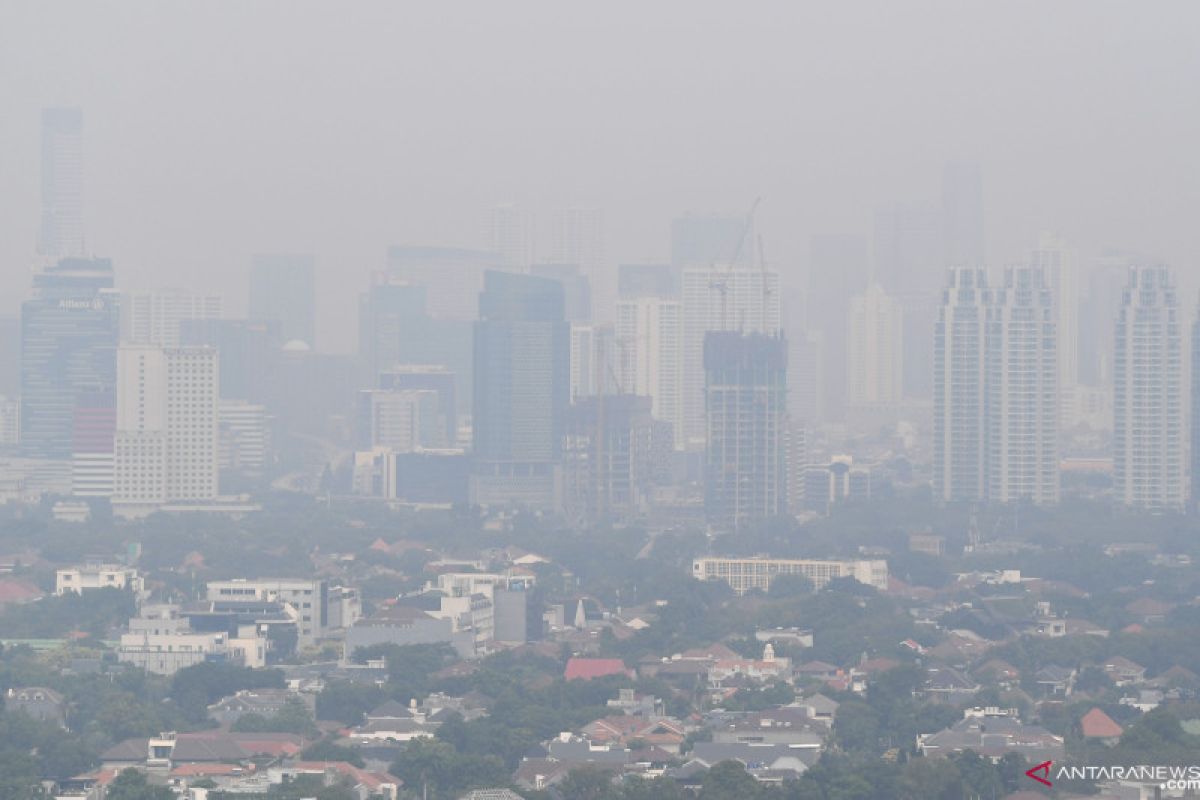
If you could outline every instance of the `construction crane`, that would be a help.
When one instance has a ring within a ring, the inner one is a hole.
[[[756,212],[761,200],[761,196],[755,199],[747,215],[732,256],[726,266],[726,274],[710,281],[709,288],[719,291],[721,298],[721,311],[720,322],[722,330],[728,330],[727,312],[728,308],[728,295],[730,276],[742,252],[745,242],[753,223]]]

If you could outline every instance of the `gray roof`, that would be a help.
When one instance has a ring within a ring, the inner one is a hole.
[[[702,762],[710,767],[722,761],[736,760],[750,767],[768,768],[781,758],[798,759],[809,767],[816,762],[820,754],[819,748],[799,747],[783,744],[728,743],[705,742],[697,742],[691,755],[694,759]]]

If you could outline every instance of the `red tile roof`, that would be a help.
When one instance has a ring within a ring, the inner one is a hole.
[[[33,583],[25,580],[11,578],[0,580],[0,605],[25,602],[41,597],[44,593]]]
[[[1115,738],[1121,736],[1124,729],[1099,708],[1094,708],[1081,718],[1081,727],[1084,738]]]
[[[627,675],[631,672],[626,668],[624,662],[618,659],[580,658],[570,658],[565,669],[564,678],[569,681],[578,679],[587,680],[614,675]]]

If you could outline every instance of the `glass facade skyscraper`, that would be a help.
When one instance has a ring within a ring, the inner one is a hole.
[[[66,258],[34,275],[33,297],[23,304],[21,322],[21,436],[23,453],[32,458],[67,459],[72,456],[74,422],[82,397],[113,394],[116,380],[116,352],[119,336],[119,307],[111,261],[104,259],[86,259]]]

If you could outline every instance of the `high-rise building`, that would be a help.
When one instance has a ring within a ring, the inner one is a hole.
[[[116,352],[119,330],[118,294],[114,291],[112,262],[104,259],[65,259],[34,274],[34,296],[22,305],[21,332],[21,436],[23,453],[34,458],[68,460],[72,454],[75,410],[83,393],[112,392],[116,379]]]
[[[76,108],[47,108],[42,111],[41,149],[42,215],[39,252],[52,264],[62,258],[82,258],[85,254],[83,214],[83,122],[81,109]]]
[[[236,399],[222,399],[219,404],[219,442],[218,455],[220,484],[225,484],[226,477],[257,478],[264,476],[270,457],[270,434],[269,417],[265,406]]]
[[[19,396],[21,381],[21,330],[19,314],[8,315],[0,314],[0,395],[15,397]]]
[[[706,432],[705,413],[705,393],[704,342],[708,332],[725,331],[773,335],[780,332],[780,294],[778,273],[764,269],[735,267],[698,267],[683,270],[682,293],[683,325],[682,334],[683,416],[683,439],[687,447],[702,449]]]
[[[649,297],[677,298],[679,293],[675,272],[670,264],[621,264],[618,268],[618,298],[622,300]]]
[[[458,432],[458,408],[456,396],[456,374],[442,365],[400,364],[380,373],[377,380],[379,389],[392,391],[407,390],[425,390],[435,392],[437,413],[444,430],[440,435],[441,447],[452,447],[457,444]]]
[[[932,397],[932,367],[928,337],[937,316],[943,272],[942,259],[941,223],[937,213],[931,209],[902,205],[877,208],[874,218],[873,240],[874,278],[889,296],[896,298],[903,310],[903,390],[906,398],[925,399]]]
[[[485,225],[485,239],[487,250],[499,256],[499,263],[505,268],[517,271],[525,270],[534,260],[533,218],[517,205],[510,203],[495,206],[489,209]]]
[[[281,358],[280,326],[278,322],[205,318],[185,318],[180,321],[180,347],[209,347],[220,353],[219,364],[220,373],[219,386],[222,398],[261,402],[266,395],[268,383]]]
[[[977,162],[970,161],[948,162],[944,168],[942,179],[942,229],[944,245],[943,266],[947,268],[962,267],[981,267],[985,264],[984,211],[982,170]]]
[[[447,247],[402,245],[389,247],[387,258],[387,274],[390,278],[424,288],[426,293],[425,305],[426,313],[435,320],[474,321],[477,316],[477,299],[484,286],[484,275],[488,270],[505,270],[501,255],[489,251]]]
[[[367,365],[372,384],[381,372],[403,362],[402,353],[406,340],[427,335],[428,331],[422,330],[422,324],[426,319],[426,288],[390,276],[384,272],[375,272],[372,278],[372,285],[360,298],[359,323],[359,351]]]
[[[103,498],[111,497],[113,491],[114,469],[115,399],[112,389],[81,393],[74,411],[72,437],[72,494],[76,496]]]
[[[849,405],[858,408],[893,406],[903,401],[902,387],[904,342],[902,308],[897,300],[885,294],[879,283],[872,283],[863,294],[850,299],[847,323],[847,396]]]
[[[1122,296],[1129,279],[1129,272],[1144,260],[1131,253],[1110,249],[1101,254],[1088,270],[1086,282],[1080,281],[1086,291],[1080,306],[1079,329],[1079,381],[1091,387],[1102,387],[1110,391],[1113,381],[1113,343],[1112,329],[1117,309],[1122,305]]]
[[[984,498],[987,484],[985,472],[986,454],[985,444],[986,424],[984,417],[985,363],[985,296],[988,291],[987,273],[981,268],[959,268],[951,270],[934,331],[934,395],[933,404],[934,426],[933,483],[935,500],[942,502],[974,502]]]
[[[803,424],[789,417],[784,423],[784,448],[786,483],[786,503],[788,511],[794,515],[798,514],[805,507],[806,489],[806,475],[808,468],[807,434]]]
[[[360,391],[358,395],[357,428],[359,450],[385,448],[393,452],[403,453],[426,449],[445,449],[455,442],[446,439],[446,423],[441,414],[438,392],[431,389],[369,389]]]
[[[714,529],[737,532],[754,522],[786,511],[785,443],[787,347],[783,336],[710,331],[704,339],[704,362],[706,381],[707,454],[705,472],[705,504],[708,523]]]
[[[316,310],[315,261],[312,255],[288,254],[261,254],[255,256],[250,270],[248,304],[248,319],[257,322],[277,323],[284,342],[299,341],[315,349]]]
[[[848,381],[847,368],[848,351],[845,331],[851,298],[865,292],[869,281],[870,262],[866,237],[850,235],[821,235],[812,237],[810,244],[810,265],[807,296],[807,324],[810,330],[822,331],[823,336],[825,375],[823,404],[827,418],[840,419],[846,406]]]
[[[113,505],[126,515],[146,514],[168,503],[213,501],[218,497],[219,441],[219,372],[217,351],[207,347],[163,348],[148,345],[128,345],[119,349]]]
[[[481,505],[521,504],[538,508],[556,507],[560,500],[558,468],[570,389],[570,332],[565,318],[563,287],[556,281],[490,270],[485,277],[484,291],[479,295],[479,319],[474,326],[473,444],[475,465],[472,481],[472,500]]]
[[[587,275],[581,273],[580,265],[574,263],[540,263],[531,266],[529,272],[535,276],[559,281],[564,287],[565,310],[567,321],[574,323],[586,323],[592,320],[592,299],[590,281]]]
[[[1200,512],[1200,303],[1197,304],[1197,317],[1193,322],[1191,332],[1191,412],[1190,483],[1190,506],[1193,513]]]
[[[184,320],[220,319],[222,303],[220,296],[202,294],[182,289],[161,290],[123,293],[121,300],[121,339],[123,343],[152,344],[164,347],[179,347],[181,343],[181,327]]]
[[[609,516],[629,516],[645,510],[655,477],[655,425],[650,413],[650,399],[625,393],[586,398],[573,404],[569,411],[564,447],[564,506],[568,515],[577,519],[592,520]]]
[[[1006,270],[1004,286],[990,288],[984,269],[962,268],[951,270],[934,336],[934,494],[939,502],[1020,501],[1049,505],[1058,501],[1059,486],[1057,433],[1059,416],[1057,342],[1052,293],[1040,268],[1020,267]]]
[[[0,450],[13,449],[19,444],[20,436],[20,403],[15,399],[0,395]]]
[[[1059,394],[1064,413],[1061,417],[1065,423],[1073,419],[1075,407],[1075,390],[1079,381],[1080,291],[1080,277],[1076,252],[1054,234],[1043,233],[1031,256],[1030,266],[1042,270],[1054,301],[1057,330],[1057,355],[1059,368],[1058,385]]]
[[[654,418],[672,425],[672,438],[676,449],[683,448],[682,304],[677,300],[653,295],[619,300],[616,315],[616,339],[621,390],[627,393],[650,397],[651,413]]]
[[[1113,374],[1114,382],[1113,417],[1114,493],[1117,502],[1129,507],[1154,512],[1178,510],[1184,505],[1184,457],[1182,324],[1174,281],[1167,267],[1131,268],[1115,324]]]
[[[618,358],[619,354],[612,325],[584,324],[570,324],[570,396],[573,402],[582,398],[605,394],[619,394]]]
[[[985,338],[986,383],[984,412],[987,422],[987,500],[998,502],[1029,501],[1042,506],[1059,502],[1058,420],[1060,416],[1058,342],[1053,292],[1043,271],[1037,267],[1007,268],[1003,288],[992,290],[987,311]]]

